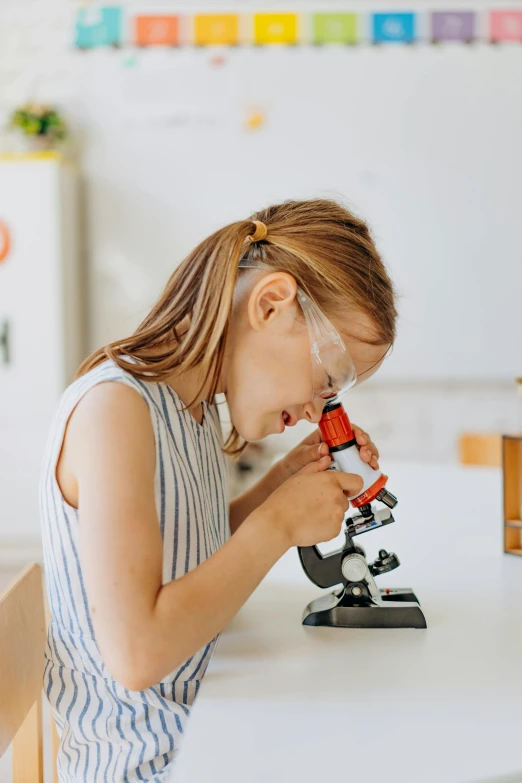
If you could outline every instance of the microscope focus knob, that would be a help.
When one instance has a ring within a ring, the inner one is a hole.
[[[389,553],[382,548],[379,552],[379,556],[370,566],[371,574],[374,576],[394,570],[400,565],[400,561],[395,553]]]
[[[364,559],[364,557],[359,554],[354,553],[346,556],[342,562],[341,570],[343,575],[348,582],[359,582],[366,578],[368,574],[368,567]]]

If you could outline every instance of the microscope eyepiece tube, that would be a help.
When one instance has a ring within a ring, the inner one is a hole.
[[[359,475],[363,478],[363,490],[349,499],[354,507],[358,508],[373,501],[383,491],[388,479],[380,470],[375,470],[367,463],[361,459],[355,436],[350,421],[342,404],[335,400],[325,406],[319,426],[323,439],[328,445],[333,462],[331,468]],[[394,496],[386,491],[382,499],[387,504]]]

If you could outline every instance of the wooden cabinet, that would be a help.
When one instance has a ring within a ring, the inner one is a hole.
[[[522,435],[503,435],[502,442],[503,487],[504,500],[503,529],[504,539],[504,552],[522,556]]]
[[[501,466],[503,475],[503,547],[505,553],[522,556],[522,434],[511,434],[507,435],[495,434],[466,433],[461,436],[459,444],[459,454],[461,465]]]

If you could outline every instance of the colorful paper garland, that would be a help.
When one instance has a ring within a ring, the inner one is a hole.
[[[77,15],[75,44],[77,48],[84,49],[121,45],[126,42],[142,47],[194,45],[199,47],[249,45],[268,46],[277,44],[285,46],[303,44],[327,45],[331,44],[352,45],[366,41],[362,34],[365,21],[369,21],[369,42],[375,44],[409,44],[426,40],[436,44],[444,42],[471,42],[483,40],[478,33],[481,11],[388,12],[313,12],[301,13],[258,12],[247,15],[243,13],[199,13],[191,15],[167,14],[138,14],[133,17],[131,41],[124,35],[123,12],[121,7],[82,7]],[[493,10],[489,12],[487,39],[490,43],[513,42],[522,43],[522,10]],[[429,31],[424,39],[418,36],[418,21],[424,13],[430,18]],[[246,32],[248,24],[241,24],[244,18],[249,18],[250,33],[247,40],[241,37],[241,28]],[[182,41],[181,30],[186,33]]]

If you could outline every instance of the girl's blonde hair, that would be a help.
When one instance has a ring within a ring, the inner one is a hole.
[[[163,381],[198,366],[202,372],[202,388],[209,384],[208,400],[212,401],[218,388],[240,260],[244,258],[289,273],[329,318],[340,323],[355,311],[368,314],[374,326],[373,345],[393,344],[396,333],[396,312],[394,288],[365,222],[334,201],[318,199],[305,201],[289,201],[263,209],[248,219],[227,225],[201,242],[173,272],[160,298],[132,336],[112,343],[94,352],[79,368],[76,377],[81,376],[107,359],[112,359],[120,368],[145,381]],[[224,449],[228,454],[239,454],[245,446],[233,428]],[[253,221],[264,223],[267,229],[266,237],[260,241],[249,240],[260,229]],[[179,329],[183,321],[187,329],[180,336]]]

